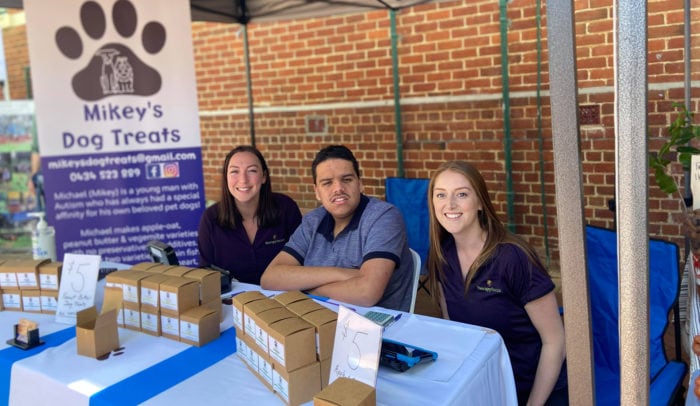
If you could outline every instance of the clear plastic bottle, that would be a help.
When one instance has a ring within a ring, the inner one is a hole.
[[[32,233],[32,253],[33,259],[44,259],[48,258],[56,262],[55,233],[55,229],[47,224],[44,218],[45,213],[41,212],[37,212],[35,213],[29,213],[29,216],[38,218],[39,220],[35,228]]]

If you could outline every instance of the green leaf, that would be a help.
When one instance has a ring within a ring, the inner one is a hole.
[[[700,153],[700,149],[697,148],[692,146],[687,145],[685,146],[680,146],[677,148],[677,152],[681,153],[690,154],[695,154]]]
[[[700,149],[699,149],[688,144],[694,139],[700,141],[700,127],[693,124],[694,113],[688,111],[687,107],[681,102],[673,102],[672,105],[677,111],[677,116],[672,121],[667,129],[669,137],[656,154],[652,153],[649,154],[649,166],[654,172],[655,181],[662,191],[669,194],[675,193],[678,189],[673,177],[666,172],[668,166],[671,162],[670,158],[672,151],[676,153],[676,158],[685,171],[690,168],[691,156],[695,154],[700,154]]]
[[[672,177],[663,172],[662,174],[656,173],[656,179],[657,183],[662,190],[663,191],[668,194],[676,193],[677,189],[677,186]]]

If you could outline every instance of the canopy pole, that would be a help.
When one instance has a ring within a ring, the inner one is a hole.
[[[402,124],[402,118],[400,102],[399,72],[398,65],[398,50],[397,52],[398,35],[396,29],[396,10],[392,9],[390,10],[391,40],[391,50],[392,62],[393,78],[394,108],[396,132],[396,145],[398,169],[397,177],[404,178],[404,173],[403,147]]]
[[[690,18],[691,12],[691,7],[690,0],[684,0],[684,104],[689,111],[694,111],[694,110],[691,104],[691,62],[692,58],[691,43],[691,22]],[[688,170],[684,170],[684,203],[689,207],[692,200],[692,195],[690,185],[690,174]],[[686,238],[685,245],[685,258],[690,249],[690,243],[688,238]]]
[[[549,241],[548,214],[545,192],[545,168],[543,131],[542,122],[542,102],[541,95],[542,57],[541,34],[541,0],[537,0],[536,4],[537,38],[537,88],[536,92],[537,108],[538,147],[539,147],[540,183],[540,194],[543,216],[544,243],[545,247],[546,263],[548,268],[551,262],[550,255]]]
[[[556,202],[559,239],[567,355],[567,369],[569,382],[575,383],[568,388],[571,405],[594,405],[593,355],[591,335],[590,305],[588,275],[586,264],[582,176],[577,97],[576,55],[573,0],[547,2],[547,28],[550,68],[550,95]]]
[[[692,32],[691,31],[691,7],[690,0],[685,0],[684,3],[684,77],[684,101],[686,106],[689,111],[693,111],[691,104],[691,62],[692,58],[691,39]],[[685,189],[689,190],[689,187]]]
[[[248,103],[251,144],[254,148],[256,146],[255,127],[255,121],[253,97],[251,72],[249,50],[249,46],[247,24],[243,24],[242,29],[243,29],[244,45],[244,54],[246,74]]]
[[[648,222],[647,95],[647,13],[646,0],[615,0],[613,14],[614,27],[615,105],[615,179],[618,262],[619,295],[620,377],[621,405],[649,405],[650,352],[649,341],[649,262]]]
[[[514,196],[512,176],[512,145],[511,134],[510,111],[509,88],[508,40],[507,35],[508,26],[507,11],[507,4],[508,0],[500,0],[500,35],[502,79],[503,112],[504,128],[504,143],[506,186],[507,208],[507,224],[510,230],[515,232],[514,208]]]

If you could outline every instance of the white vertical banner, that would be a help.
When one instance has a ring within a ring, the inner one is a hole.
[[[196,239],[198,222],[204,206],[200,137],[189,4],[188,0],[157,0],[141,1],[115,0],[25,0],[33,92],[35,97],[37,129],[44,176],[47,220],[56,230],[56,247],[59,260],[67,253],[102,255],[104,261],[134,263],[149,260],[145,246],[148,240],[157,239],[173,245],[182,265],[197,265]]]

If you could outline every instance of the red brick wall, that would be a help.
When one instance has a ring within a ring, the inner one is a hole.
[[[397,175],[396,135],[393,102],[390,17],[387,11],[312,20],[248,25],[255,117],[256,143],[270,160],[275,188],[293,196],[306,210],[316,206],[309,171],[312,156],[322,144],[344,143],[358,153],[368,194],[383,196],[383,178]],[[420,6],[397,13],[403,154],[405,177],[426,177],[445,159],[463,159],[475,163],[483,172],[498,208],[506,218],[507,208],[499,7],[495,0],[451,2]],[[513,197],[516,229],[544,253],[546,210],[547,239],[554,268],[558,257],[552,145],[549,99],[546,9],[541,10],[542,60],[538,68],[536,8],[531,0],[508,1],[508,50]],[[576,30],[579,103],[600,108],[600,124],[581,126],[581,146],[586,220],[597,225],[612,226],[615,220],[606,203],[614,196],[614,109],[613,10],[610,2],[576,1]],[[211,113],[220,109],[225,115],[202,116],[207,197],[218,198],[220,165],[225,151],[239,143],[249,143],[242,27],[195,23],[193,29],[201,110]],[[648,2],[649,148],[655,151],[663,141],[666,128],[675,115],[670,104],[683,101],[683,4],[675,1],[652,1]],[[681,212],[679,201],[659,193],[650,177],[650,233],[680,241],[679,217]],[[692,17],[693,80],[700,80],[700,5],[694,6]],[[328,116],[329,134],[321,137],[305,135],[304,116],[315,114]],[[541,128],[537,125],[537,70],[541,72]],[[540,185],[540,132],[544,165],[544,186]],[[697,112],[699,91],[693,88],[693,110]]]
[[[255,143],[265,154],[272,171],[273,188],[293,196],[305,211],[316,206],[310,174],[310,163],[320,146],[343,142],[355,151],[363,172],[366,194],[384,197],[384,178],[398,174],[389,12],[377,12],[289,22],[250,24],[248,30],[255,113]],[[503,112],[499,2],[492,0],[469,0],[419,6],[397,13],[403,159],[406,177],[426,177],[442,162],[449,159],[470,160],[483,171],[497,207],[506,220],[507,207],[505,133]],[[532,0],[512,0],[507,4],[511,155],[515,228],[544,254],[546,238],[554,270],[558,260],[551,124],[550,120],[546,15],[544,0],[541,16],[542,55],[538,66],[536,9]],[[607,201],[614,197],[614,110],[613,9],[610,1],[575,1],[579,104],[600,108],[600,124],[581,126],[581,146],[586,220],[596,225],[613,226],[614,216],[607,208]],[[241,26],[198,22],[192,25],[200,113],[206,198],[217,200],[220,194],[220,166],[227,151],[238,144],[251,143],[242,31]],[[671,103],[683,101],[683,1],[652,0],[648,1],[649,149],[655,151],[664,140],[666,128],[675,116]],[[680,202],[659,192],[650,177],[649,225],[651,234],[680,241]],[[700,110],[698,84],[700,77],[700,4],[694,2],[692,16],[692,111]],[[305,118],[309,115],[327,116],[329,132],[323,136],[305,134]],[[6,52],[27,45],[19,39],[24,29],[4,29]],[[11,79],[13,99],[22,97],[19,81]],[[10,59],[15,65],[26,66],[26,51]],[[541,75],[541,127],[538,118],[538,70]],[[544,171],[544,185],[540,183],[540,170]]]

